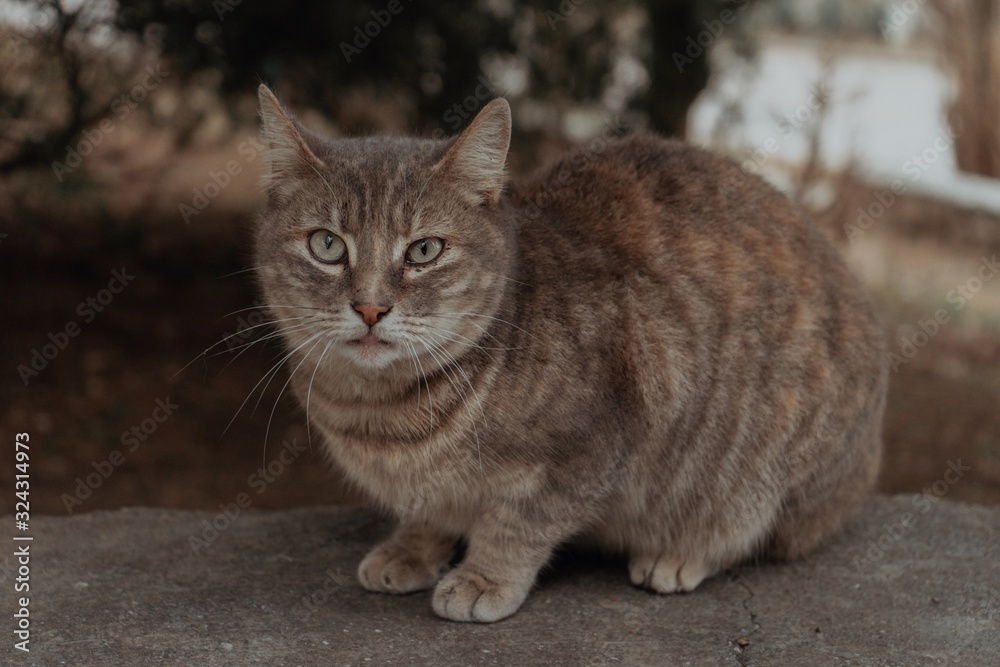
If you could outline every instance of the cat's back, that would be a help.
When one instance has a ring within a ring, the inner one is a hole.
[[[597,330],[603,325],[645,333],[640,347],[671,345],[683,339],[701,350],[689,358],[701,362],[716,354],[774,370],[785,362],[798,373],[808,366],[812,375],[825,376],[831,367],[847,373],[868,368],[875,374],[883,364],[883,334],[872,304],[828,238],[785,196],[758,177],[746,173],[732,160],[684,143],[642,134],[604,144],[590,144],[513,187],[510,195],[520,221],[521,277],[534,288],[523,293],[523,310],[574,331],[586,320]]]
[[[564,283],[599,284],[615,278],[621,284],[655,283],[691,286],[721,309],[753,306],[780,293],[786,298],[824,299],[824,294],[833,291],[839,301],[862,307],[864,318],[872,320],[867,298],[829,240],[784,196],[759,177],[745,173],[734,161],[679,141],[641,134],[629,138],[587,145],[512,187],[510,199],[520,223],[520,249],[532,281],[558,275]]]
[[[785,198],[761,179],[743,172],[733,161],[680,141],[639,134],[625,139],[593,143],[572,152],[513,187],[511,199],[521,223],[523,236],[531,247],[521,248],[530,254],[537,246],[558,247],[565,251],[600,254],[619,268],[624,264],[655,270],[659,258],[683,259],[699,256],[712,245],[717,260],[726,247],[736,245],[752,252],[770,245],[771,251],[794,245],[799,256],[816,253],[827,255],[828,246]]]

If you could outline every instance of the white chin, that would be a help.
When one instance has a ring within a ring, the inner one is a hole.
[[[381,344],[377,345],[369,345],[349,344],[348,356],[358,365],[364,368],[382,368],[387,366],[395,360],[397,355],[393,346]]]

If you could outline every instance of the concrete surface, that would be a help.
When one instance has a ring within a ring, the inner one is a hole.
[[[914,496],[872,498],[847,531],[809,559],[789,565],[764,564],[735,568],[706,582],[692,594],[661,597],[630,587],[624,563],[576,553],[562,556],[516,615],[495,625],[469,625],[442,621],[431,612],[429,592],[400,597],[368,593],[355,582],[354,570],[365,553],[391,526],[367,509],[335,507],[273,512],[244,511],[234,520],[205,513],[139,509],[31,519],[30,654],[13,649],[15,559],[6,554],[0,565],[5,624],[0,665],[486,665],[994,665],[1000,650],[1000,508],[974,507]],[[0,538],[13,545],[13,516],[0,519]],[[206,522],[214,519],[224,530],[213,535]],[[190,536],[203,540],[196,554]]]

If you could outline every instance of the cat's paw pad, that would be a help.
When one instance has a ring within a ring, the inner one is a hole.
[[[399,547],[387,546],[380,546],[371,551],[360,564],[358,571],[358,579],[362,586],[369,591],[402,594],[431,589],[439,580],[447,567],[447,563],[428,563],[420,555]]]
[[[629,566],[630,578],[633,584],[664,594],[694,590],[702,581],[714,572],[706,563],[700,561],[676,559],[663,556],[642,555],[632,557]]]
[[[478,573],[466,571],[460,568],[446,575],[436,587],[433,597],[433,610],[440,616],[451,620],[467,622],[493,622],[504,618],[516,612],[527,596],[531,584],[520,586],[508,583],[497,583]]]

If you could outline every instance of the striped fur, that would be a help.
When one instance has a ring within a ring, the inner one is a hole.
[[[272,158],[267,201],[256,231],[256,260],[262,291],[288,346],[292,387],[336,462],[374,501],[399,516],[399,530],[360,564],[359,580],[369,590],[402,593],[434,587],[433,607],[441,617],[491,622],[516,612],[555,547],[573,539],[629,555],[632,582],[664,593],[693,589],[705,577],[752,556],[792,558],[805,554],[840,525],[871,486],[877,474],[887,378],[883,335],[870,302],[827,240],[782,195],[729,161],[684,144],[645,135],[590,145],[500,193],[510,125],[509,109],[502,99],[489,104],[460,138],[441,142],[406,138],[323,139],[296,125],[264,88],[260,106]],[[346,264],[326,265],[311,258],[306,239],[317,228],[340,234],[349,249]],[[429,236],[446,240],[444,253],[428,266],[404,263],[408,244]],[[391,308],[373,327],[364,323],[352,305],[360,302]],[[460,539],[468,545],[461,564],[447,569]],[[368,333],[384,343],[357,344]]]

